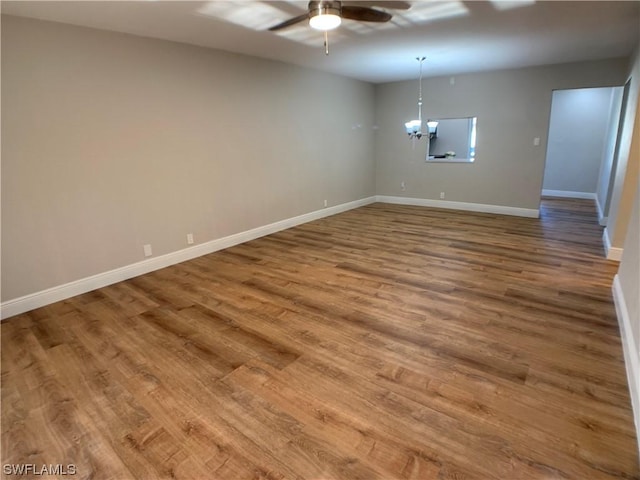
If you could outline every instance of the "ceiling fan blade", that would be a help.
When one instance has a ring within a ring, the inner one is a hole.
[[[411,6],[410,2],[390,0],[389,1],[381,0],[377,1],[373,0],[372,1],[342,2],[343,6],[348,6],[355,5],[353,6],[374,7],[378,7],[388,9],[408,10]]]
[[[298,16],[271,27],[267,30],[271,31],[275,31],[280,30],[308,19],[309,18],[309,14],[308,13],[304,13],[304,14]]]
[[[392,17],[392,15],[386,12],[375,10],[370,8],[350,5],[346,6],[342,6],[342,17],[348,19],[369,22],[376,22],[380,23],[389,21]]]

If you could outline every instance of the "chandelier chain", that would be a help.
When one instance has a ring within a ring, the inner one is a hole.
[[[424,57],[416,57],[416,60],[418,60],[420,65],[419,68],[419,85],[418,108],[418,120],[420,121],[420,125],[422,125],[422,105],[423,101],[422,96],[422,71],[423,61],[424,61],[426,57],[422,56]]]

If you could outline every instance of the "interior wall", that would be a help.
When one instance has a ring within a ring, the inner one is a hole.
[[[629,315],[632,336],[635,340],[636,352],[634,352],[638,357],[638,365],[640,365],[640,182],[638,182],[635,200],[632,207],[632,213],[628,227],[628,233],[624,244],[624,248],[618,274],[622,291],[625,301],[626,308]]]
[[[629,84],[627,107],[621,119],[618,154],[616,160],[616,167],[607,225],[605,232],[608,238],[608,242],[612,247],[622,249],[625,239],[637,187],[637,181],[640,174],[640,135],[637,130],[640,122],[640,45],[638,45],[635,52],[632,56],[627,72],[627,77]]]
[[[609,113],[609,121],[605,144],[603,148],[602,161],[598,178],[598,182],[596,192],[596,196],[601,224],[606,225],[612,191],[615,165],[614,161],[617,143],[624,87],[614,87],[612,91]]]
[[[143,244],[152,244],[154,257],[187,248],[186,234],[192,233],[197,244],[323,208],[325,198],[331,206],[375,195],[373,152],[374,86],[366,83],[282,63],[171,42],[2,15],[2,302],[144,260]]]
[[[555,90],[552,95],[552,100],[549,133],[543,182],[543,190],[551,190],[571,192],[592,193],[596,192],[604,148],[606,143],[610,117],[611,101],[615,88],[621,89],[622,87],[595,88],[562,90]]]
[[[376,190],[378,194],[438,200],[440,191],[446,192],[446,199],[461,202],[538,209],[543,178],[552,91],[560,89],[618,86],[625,83],[628,59],[618,59],[459,75],[454,77],[428,77],[423,82],[423,118],[477,117],[476,161],[472,163],[425,163],[426,142],[408,140],[403,127],[405,122],[415,116],[417,80],[376,85],[376,121],[378,128],[375,140],[376,174]],[[540,138],[540,145],[534,145],[535,137]],[[424,69],[428,75],[428,61]],[[405,191],[400,187],[405,181]]]
[[[627,105],[621,116],[621,121],[611,204],[605,236],[613,247],[622,249],[622,257],[613,288],[614,298],[620,326],[636,429],[640,433],[640,269],[640,43],[631,58],[628,76]]]
[[[621,331],[630,391],[633,409],[636,431],[640,438],[640,179],[636,186],[636,192],[629,221],[620,265],[613,289]]]

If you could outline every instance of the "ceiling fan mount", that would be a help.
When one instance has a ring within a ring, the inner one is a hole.
[[[277,31],[299,23],[308,20],[311,27],[319,30],[326,31],[333,29],[340,25],[342,19],[379,23],[388,22],[393,17],[390,13],[372,7],[377,7],[387,9],[406,10],[410,8],[410,2],[392,0],[364,1],[313,0],[309,2],[307,12],[303,14],[280,23],[270,28],[269,31]]]

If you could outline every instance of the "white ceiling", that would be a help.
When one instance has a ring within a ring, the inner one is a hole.
[[[427,56],[423,75],[430,76],[607,58],[630,55],[640,41],[640,1],[561,1],[506,0],[484,1],[434,0],[412,1],[412,8],[406,11],[388,10],[395,15],[391,22],[384,24],[367,24],[345,20],[340,28],[329,33],[330,55],[324,56],[322,33],[312,30],[305,22],[277,33],[266,31],[268,27],[305,12],[307,1],[146,1],[77,1],[73,2],[43,1],[1,1],[2,13],[31,17],[187,43],[272,59],[322,70],[376,83],[416,78],[418,69],[417,56]]]

